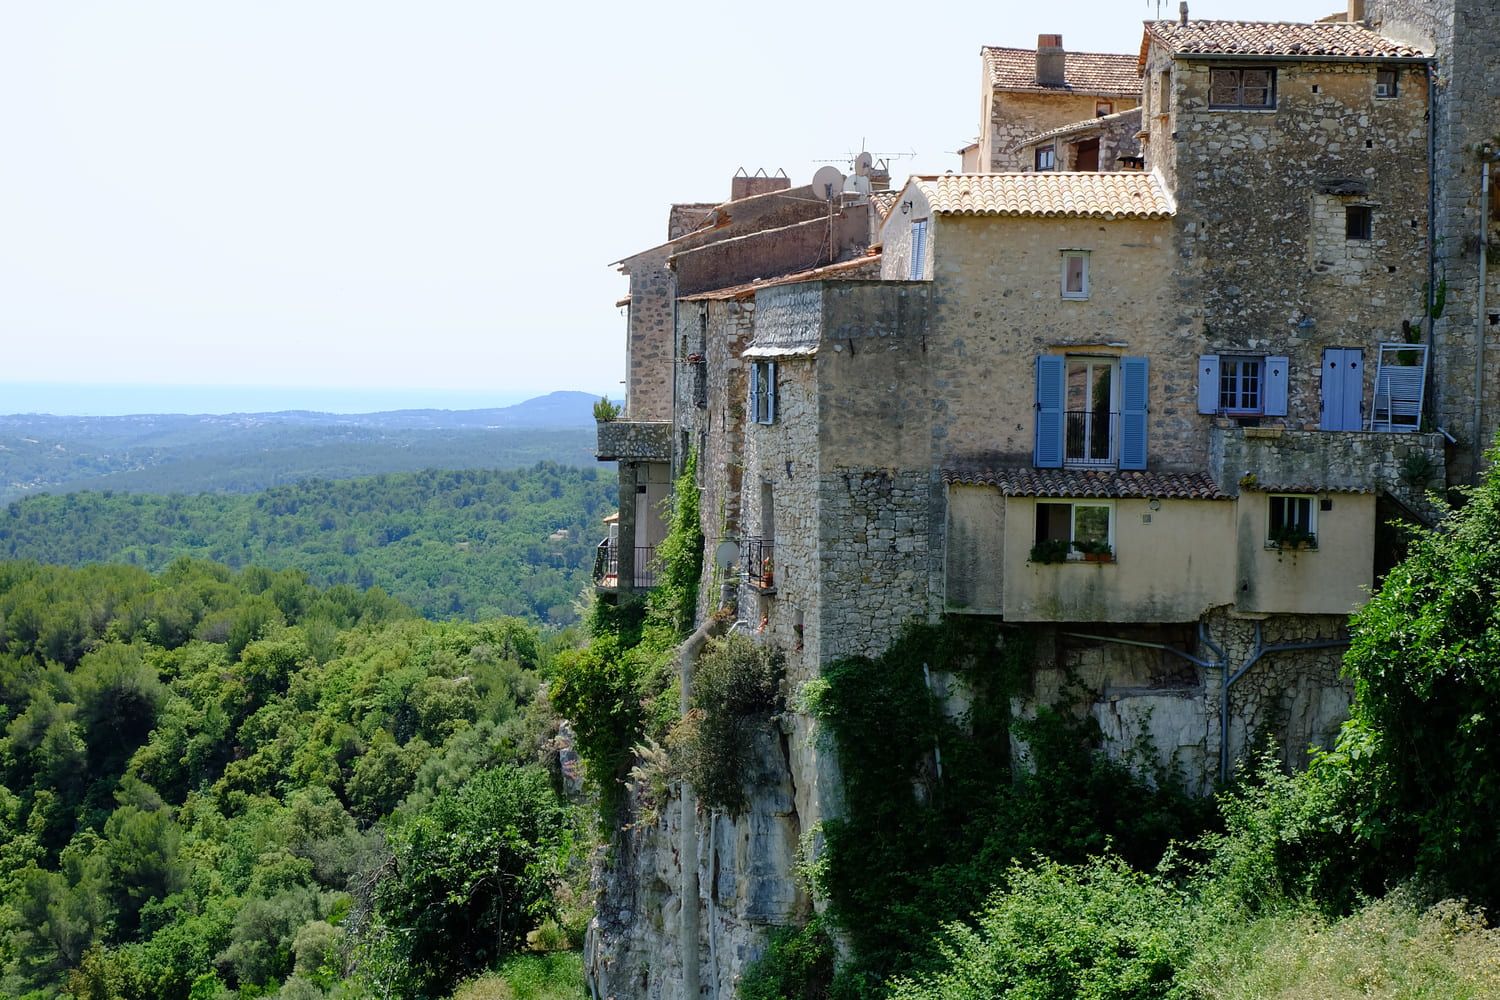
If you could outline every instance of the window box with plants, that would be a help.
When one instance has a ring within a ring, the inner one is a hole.
[[[1287,527],[1272,532],[1266,546],[1281,551],[1316,550],[1318,546],[1316,534],[1301,528]]]
[[[1041,564],[1051,564],[1062,563],[1068,560],[1070,544],[1067,540],[1059,539],[1049,539],[1036,542],[1030,551],[1030,562]]]
[[[1114,561],[1112,547],[1108,542],[1101,540],[1097,541],[1073,541],[1072,546],[1082,557],[1083,561],[1097,563],[1106,563]]]

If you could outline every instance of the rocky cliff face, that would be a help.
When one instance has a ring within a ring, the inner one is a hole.
[[[639,800],[630,802],[632,825],[621,831],[595,868],[595,883],[601,897],[584,946],[589,990],[596,1000],[638,998],[677,1000],[691,990],[692,976],[685,974],[684,957],[697,967],[698,996],[732,998],[745,967],[761,954],[773,927],[806,922],[811,901],[794,876],[804,826],[795,773],[815,757],[793,751],[794,726],[765,726],[755,740],[748,807],[743,815],[733,817],[699,808],[690,810],[690,836],[684,841],[680,788],[645,822]],[[696,877],[687,879],[688,890],[696,901],[696,920],[692,920],[693,900],[688,900],[689,922],[697,927],[684,948],[683,844]]]

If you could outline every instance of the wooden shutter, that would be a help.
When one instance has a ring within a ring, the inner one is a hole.
[[[1219,412],[1220,374],[1219,357],[1215,355],[1200,356],[1198,371],[1198,413],[1213,414]]]
[[[1063,465],[1065,417],[1065,358],[1060,355],[1040,355],[1036,362],[1036,412],[1034,465],[1039,468],[1059,468]]]
[[[1149,394],[1148,363],[1145,357],[1123,357],[1120,362],[1121,382],[1120,468],[1127,470],[1144,470],[1147,466],[1147,406]]]
[[[776,419],[778,384],[777,386],[777,364],[773,362],[767,362],[766,407],[766,423],[774,423]]]
[[[924,271],[926,242],[928,221],[924,219],[912,222],[911,249],[911,257],[909,273],[910,280],[922,280]]]
[[[1324,350],[1321,377],[1322,407],[1320,429],[1336,431],[1358,431],[1363,425],[1362,402],[1363,374],[1362,367],[1362,352],[1357,349],[1328,348]]]
[[[1282,356],[1273,356],[1265,358],[1264,367],[1264,414],[1268,416],[1286,416],[1288,412],[1288,386],[1289,358]]]
[[[752,362],[749,374],[749,417],[751,422],[759,422],[760,416],[759,401],[760,403],[759,381],[761,362]]]

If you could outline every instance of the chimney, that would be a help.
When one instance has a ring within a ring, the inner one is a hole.
[[[1185,27],[1188,23],[1189,15],[1189,8],[1187,0],[1181,0],[1179,7],[1179,24]]]
[[[783,170],[778,170],[775,175],[768,175],[764,168],[759,168],[753,176],[747,173],[743,167],[732,178],[730,201],[735,201],[745,198],[780,190],[788,190],[791,186],[790,180]]]
[[[1062,46],[1062,36],[1058,34],[1043,34],[1038,36],[1036,60],[1036,83],[1040,86],[1064,86],[1066,81],[1066,54]]]
[[[1364,22],[1366,13],[1365,8],[1366,7],[1365,0],[1349,0],[1347,19],[1351,22]]]

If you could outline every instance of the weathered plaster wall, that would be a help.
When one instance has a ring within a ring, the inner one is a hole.
[[[882,245],[880,277],[884,280],[897,281],[909,280],[911,275],[912,225],[917,220],[927,220],[927,234],[920,280],[930,280],[933,273],[933,256],[938,218],[933,216],[928,199],[918,187],[909,183],[900,193],[896,203],[882,225],[879,238]],[[910,209],[904,208],[907,202],[911,203]]]
[[[1153,469],[1202,469],[1206,454],[1204,435],[1196,411],[1196,355],[1201,341],[1196,331],[1171,311],[1171,224],[1165,220],[1040,219],[944,216],[934,246],[933,313],[925,352],[931,380],[933,432],[942,461],[977,461],[1030,465],[1034,439],[1035,357],[1046,352],[1146,356],[1150,366],[1149,461]],[[1064,300],[1061,295],[1062,250],[1089,250],[1090,298],[1085,301]]]
[[[1286,551],[1268,547],[1269,507],[1267,494],[1245,489],[1236,503],[1238,520],[1235,534],[1238,566],[1237,609],[1247,612],[1347,615],[1367,600],[1373,581],[1375,522],[1375,497],[1369,494],[1339,493],[1322,497],[1332,508],[1316,512],[1317,550]],[[1314,495],[1313,506],[1318,507],[1321,499]]]
[[[947,492],[944,564],[945,569],[944,608],[947,612],[1000,615],[1003,610],[1003,601],[1006,501],[997,489],[985,486],[951,485]]]

